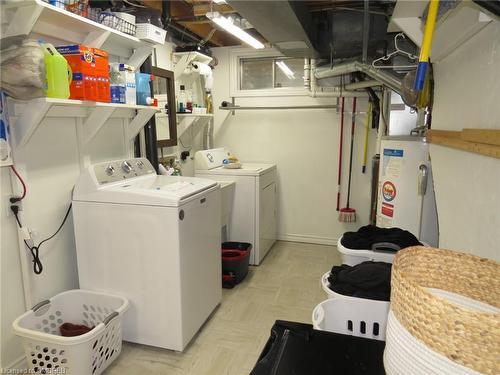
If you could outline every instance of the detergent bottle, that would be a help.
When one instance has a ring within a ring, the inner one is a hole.
[[[45,72],[46,78],[46,96],[53,98],[68,99],[70,96],[70,85],[72,78],[72,71],[66,59],[56,50],[54,46],[48,43],[40,43],[44,53]]]

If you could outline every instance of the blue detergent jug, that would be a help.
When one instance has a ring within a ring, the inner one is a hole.
[[[138,105],[149,105],[153,104],[152,96],[151,91],[150,84],[151,78],[151,74],[145,73],[135,73],[136,81],[136,97]]]

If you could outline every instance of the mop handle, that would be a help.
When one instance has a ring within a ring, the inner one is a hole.
[[[431,52],[432,42],[433,35],[437,17],[439,8],[439,0],[430,0],[429,5],[428,12],[422,44],[416,74],[414,85],[414,90],[418,92],[422,91],[424,84],[425,78],[429,63],[429,56]]]
[[[341,179],[342,160],[343,146],[343,140],[344,118],[344,109],[345,99],[343,96],[341,99],[341,117],[340,132],[339,151],[339,155],[338,176],[338,181],[337,202],[337,206],[336,210],[339,211],[340,209],[340,201]]]
[[[352,115],[351,137],[350,157],[349,172],[348,188],[347,203],[347,208],[349,208],[350,198],[351,181],[352,169],[353,152],[354,142],[355,121],[356,113],[356,97],[353,98]]]

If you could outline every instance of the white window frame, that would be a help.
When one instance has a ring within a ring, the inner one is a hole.
[[[259,58],[275,58],[286,57],[278,51],[272,48],[270,48],[259,50],[248,48],[237,48],[230,51],[230,97],[272,97],[295,96],[308,96],[307,90],[303,87],[296,87],[274,88],[264,89],[244,90],[240,90],[241,84],[240,64],[242,59]]]

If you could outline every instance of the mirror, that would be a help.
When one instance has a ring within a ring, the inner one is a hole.
[[[151,72],[156,78],[151,82],[153,98],[158,100],[158,106],[161,110],[155,114],[156,134],[158,147],[168,147],[177,145],[177,123],[176,114],[174,76],[173,72],[152,66]]]

